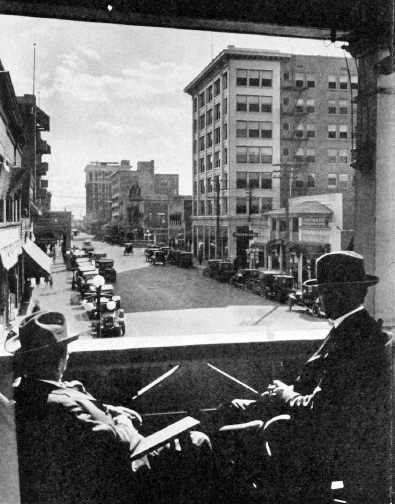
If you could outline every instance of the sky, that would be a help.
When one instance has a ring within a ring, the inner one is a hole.
[[[49,189],[52,193],[52,210],[70,210],[77,218],[85,214],[84,166],[92,161],[117,161],[129,159],[134,170],[138,161],[155,160],[155,173],[178,173],[180,177],[180,194],[192,194],[191,98],[182,89],[220,52],[228,46],[274,50],[289,53],[344,57],[340,42],[321,41],[225,33],[114,25],[0,15],[0,58],[5,69],[9,71],[17,95],[31,94],[33,85],[33,45],[36,44],[36,74],[35,89],[40,108],[50,116],[50,132],[42,134],[51,146],[52,154],[43,158],[49,163],[48,177]]]

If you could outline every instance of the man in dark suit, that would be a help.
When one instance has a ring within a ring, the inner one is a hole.
[[[365,273],[363,257],[353,252],[336,252],[323,255],[317,261],[317,284],[321,302],[324,310],[333,323],[333,327],[322,345],[304,365],[299,376],[292,386],[275,379],[258,401],[234,400],[225,415],[230,414],[226,420],[237,423],[243,416],[245,421],[257,418],[262,420],[266,456],[262,464],[266,472],[266,484],[275,487],[276,497],[279,502],[294,503],[304,502],[322,504],[330,500],[330,481],[343,480],[348,503],[388,503],[389,473],[388,453],[391,417],[390,338],[367,312],[363,305],[368,287],[378,283],[378,278]]]
[[[138,431],[141,420],[140,415],[133,410],[101,404],[85,390],[81,382],[63,382],[62,376],[66,368],[68,356],[67,345],[78,336],[68,336],[64,317],[61,313],[40,311],[29,316],[20,324],[19,335],[12,336],[15,342],[19,340],[20,348],[15,354],[15,365],[18,378],[15,390],[15,405],[21,496],[22,504],[119,504],[150,501],[160,503],[186,502],[199,503],[206,498],[210,485],[202,476],[210,458],[210,443],[206,435],[192,431],[185,441],[176,440],[175,445],[160,448],[138,460],[130,461],[130,455],[143,437]],[[196,472],[203,478],[199,481],[190,481]],[[195,467],[200,461],[204,465]]]

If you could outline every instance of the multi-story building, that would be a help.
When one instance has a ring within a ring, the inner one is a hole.
[[[176,196],[169,200],[169,245],[175,245],[186,250],[190,250],[192,242],[192,196]]]
[[[235,48],[230,46],[218,55],[184,90],[192,96],[193,194],[193,243],[194,253],[201,249],[205,258],[220,256],[245,258],[253,236],[259,235],[256,243],[263,247],[273,246],[261,241],[263,216],[266,212],[280,208],[290,196],[313,195],[341,191],[350,206],[348,215],[345,219],[346,226],[351,226],[353,189],[350,163],[352,143],[352,108],[351,91],[356,83],[356,72],[344,59],[313,56],[297,56],[275,52]]]
[[[31,221],[40,211],[40,196],[35,193],[37,186],[40,182],[40,176],[35,171],[35,156],[27,154],[33,151],[39,133],[35,132],[34,123],[29,122],[24,105],[16,96],[10,76],[0,62],[0,339],[2,339],[5,330],[10,324],[15,316],[23,298],[30,295],[27,280],[32,277],[38,278],[43,274],[50,273],[50,259],[32,242],[33,230]],[[36,115],[38,131],[41,124],[40,109]],[[33,101],[32,117],[34,115],[35,100]]]
[[[86,197],[86,217],[85,224],[94,232],[103,225],[111,221],[111,214],[112,210],[111,187],[110,176],[114,173],[120,171],[130,171],[130,163],[127,159],[120,162],[92,162],[86,166],[84,170],[86,175],[85,179]]]
[[[29,213],[33,221],[33,227],[36,218],[43,211],[49,211],[51,203],[51,194],[48,190],[48,180],[45,178],[48,171],[48,162],[43,160],[43,156],[51,154],[51,148],[47,141],[42,138],[42,133],[50,131],[50,117],[36,104],[36,96],[26,94],[17,98],[27,134],[27,141],[23,148],[22,159],[22,167],[26,170],[24,197],[23,203],[24,211]]]
[[[134,238],[153,238],[157,241],[167,240],[169,229],[168,225],[169,207],[169,201],[178,196],[179,190],[179,174],[155,174],[154,160],[150,161],[138,161],[136,171],[116,171],[110,176],[112,205],[111,224],[118,227],[118,233],[131,236],[133,234]]]

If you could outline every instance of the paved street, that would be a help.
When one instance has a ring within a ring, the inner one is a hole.
[[[276,333],[283,331],[319,332],[326,333],[328,324],[325,320],[312,318],[300,311],[289,312],[287,307],[237,288],[204,277],[200,268],[183,269],[172,265],[160,265],[154,266],[144,260],[144,249],[135,249],[134,255],[124,256],[122,246],[92,241],[96,251],[102,251],[115,260],[115,265],[118,275],[115,290],[121,297],[126,316],[126,336],[150,336],[206,334],[219,334],[256,331],[260,332],[269,330]],[[81,242],[82,237],[74,242]]]
[[[223,283],[204,277],[201,268],[182,269],[172,265],[160,265],[154,266],[145,261],[143,249],[137,247],[133,255],[123,256],[123,247],[100,242],[92,241],[96,252],[107,252],[107,257],[114,259],[117,272],[117,281],[115,285],[115,293],[120,295],[126,321],[126,337],[137,337],[144,338],[144,344],[155,345],[161,340],[161,344],[188,344],[192,342],[211,342],[220,341],[224,338],[253,339],[316,339],[324,336],[328,330],[328,322],[324,319],[316,319],[297,309],[289,311],[288,307]],[[75,292],[71,288],[72,274],[65,269],[60,255],[52,267],[53,287],[42,284],[34,290],[28,311],[32,308],[34,301],[38,300],[41,308],[62,311],[67,318],[69,330],[73,333],[80,333],[84,339],[92,339],[91,326],[84,309],[81,305],[73,305],[70,301]],[[74,243],[80,246],[84,236],[80,236]],[[127,344],[127,338],[118,344]],[[99,345],[106,345],[103,339]]]

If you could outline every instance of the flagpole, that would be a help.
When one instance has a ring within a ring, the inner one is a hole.
[[[34,201],[35,206],[37,203],[37,179],[36,174],[37,144],[36,130],[37,124],[36,117],[37,113],[36,109],[35,86],[35,82],[36,60],[36,42],[33,45],[33,129],[33,139],[34,145],[33,164],[34,162],[33,170],[34,180],[33,189]]]

